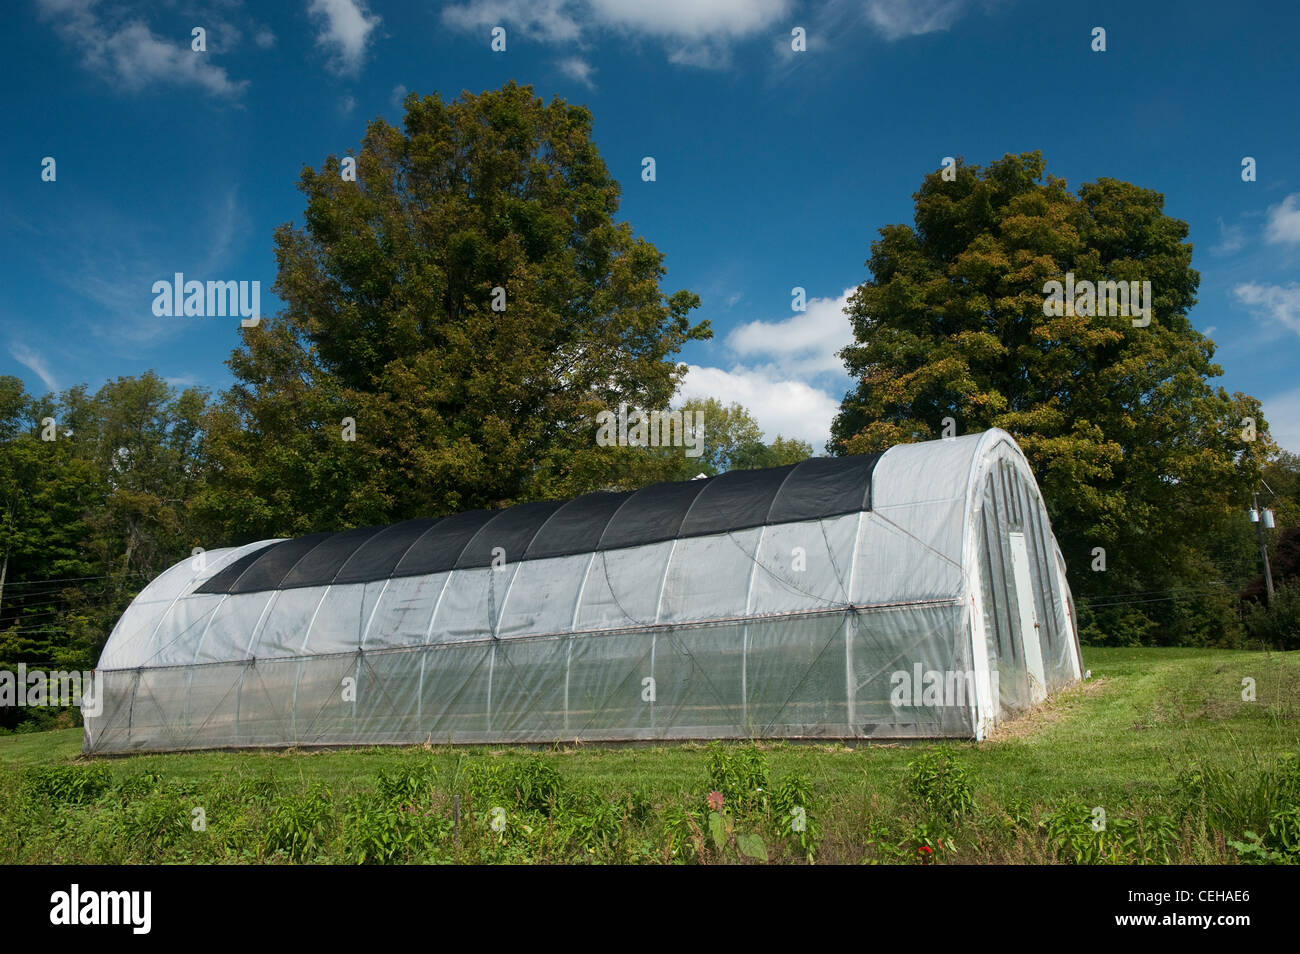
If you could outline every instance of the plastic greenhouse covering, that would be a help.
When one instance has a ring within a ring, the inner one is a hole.
[[[1077,633],[1063,561],[1033,475],[1011,436],[993,430],[967,437],[893,447],[882,454],[812,459],[794,465],[553,501],[210,551],[172,567],[143,589],[116,624],[99,662],[101,712],[85,718],[85,749],[97,753],[227,747],[732,738],[837,738],[984,737],[996,724],[1080,677]]]

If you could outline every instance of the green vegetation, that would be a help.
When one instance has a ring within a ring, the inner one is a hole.
[[[850,747],[837,744],[690,744],[649,747],[558,746],[546,749],[378,748],[322,752],[210,752],[82,761],[78,729],[0,738],[0,863],[44,862],[641,863],[922,863],[1297,863],[1300,854],[1300,655],[1205,650],[1088,648],[1084,657],[1094,676],[983,742]],[[455,798],[461,807],[459,832],[453,822]]]
[[[856,341],[840,353],[858,386],[846,396],[831,432],[838,452],[864,453],[907,442],[1002,428],[1014,435],[1032,465],[1071,575],[1082,634],[1090,641],[1115,645],[1236,645],[1242,638],[1236,594],[1260,569],[1245,511],[1264,475],[1281,500],[1269,499],[1284,521],[1294,518],[1295,460],[1279,457],[1276,484],[1267,466],[1277,455],[1257,398],[1216,387],[1215,345],[1189,321],[1199,283],[1186,223],[1165,214],[1163,194],[1107,177],[1070,191],[1065,180],[1049,175],[1041,152],[1026,152],[979,166],[959,162],[952,174],[929,173],[915,194],[914,223],[883,226],[867,260],[873,277],[859,286],[846,307]],[[1149,324],[1137,328],[1131,315],[1099,310],[1083,296],[1057,316],[1044,313],[1047,285],[1068,275],[1082,282],[1150,282]]]

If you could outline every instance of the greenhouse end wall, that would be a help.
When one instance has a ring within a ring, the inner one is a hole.
[[[1023,678],[997,685],[1008,669],[991,628],[1009,600],[1005,573],[992,585],[983,546],[985,474],[1003,462],[1024,482],[1020,506],[1033,522],[1038,607],[1058,610],[1069,602],[1063,575],[1043,572],[1059,555],[1027,465],[1006,434],[990,432],[965,439],[895,447],[874,461],[863,509],[594,552],[351,582],[342,571],[325,584],[266,589],[213,584],[219,577],[248,579],[272,559],[275,540],[208,554],[205,561],[180,563],[154,581],[123,614],[100,659],[102,713],[86,718],[85,750],[97,753],[235,747],[445,743],[525,743],[723,738],[868,738],[979,737],[1033,700]],[[1053,690],[1077,677],[1067,663],[1078,655],[1072,621],[1064,620],[1045,659]]]

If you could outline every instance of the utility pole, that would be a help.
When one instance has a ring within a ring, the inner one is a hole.
[[[1265,533],[1265,520],[1264,515],[1266,511],[1260,509],[1258,501],[1258,493],[1253,495],[1253,517],[1256,524],[1258,543],[1263,564],[1266,589],[1266,605],[1271,607],[1274,599],[1274,589],[1268,557]]]

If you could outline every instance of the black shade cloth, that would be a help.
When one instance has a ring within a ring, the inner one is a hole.
[[[678,538],[723,533],[767,525],[823,518],[872,509],[871,478],[881,453],[833,458],[812,458],[798,464],[760,470],[731,471],[712,478],[657,484],[629,493],[597,492],[566,501],[535,501],[499,511],[471,511],[442,518],[412,520],[386,527],[369,527],[282,541],[240,558],[198,588],[197,593],[236,593],[371,581],[488,566],[497,547],[504,550],[506,563],[630,547]]]
[[[484,510],[476,510],[456,514],[445,518],[420,536],[403,557],[393,572],[393,576],[423,575],[452,569],[467,544],[497,512]]]
[[[871,475],[881,454],[828,458],[811,458],[797,465],[774,500],[766,523],[794,522],[838,514],[871,509]]]
[[[778,491],[798,465],[790,465],[785,467],[755,470],[729,471],[709,481],[691,509],[681,529],[681,536],[692,536],[725,532],[735,528],[759,526],[765,524]]]
[[[232,593],[257,592],[279,588],[284,579],[299,561],[323,542],[336,535],[330,533],[318,533],[300,538],[288,540],[260,551],[259,556],[230,586],[228,591]]]
[[[240,576],[269,549],[272,549],[282,544],[273,544],[268,547],[262,547],[240,557],[211,577],[197,592],[227,593]]]
[[[424,533],[440,521],[436,518],[421,518],[393,525],[362,543],[342,567],[334,581],[341,584],[345,583],[362,582],[389,577],[410,548]]]
[[[695,481],[658,483],[634,492],[614,514],[606,527],[597,549],[603,550],[617,549],[675,538],[679,535],[682,523],[691,506],[708,484],[708,479]]]
[[[338,572],[357,549],[385,528],[373,526],[340,532],[330,535],[299,560],[284,578],[281,588],[316,585],[333,582]],[[284,546],[292,541],[287,541],[279,546]],[[236,589],[231,592],[243,591]]]
[[[587,494],[564,503],[543,526],[525,554],[525,559],[539,559],[593,551],[597,549],[602,535],[609,520],[632,494],[605,491]]]
[[[565,502],[552,500],[521,504],[501,511],[483,526],[479,533],[465,546],[456,564],[456,568],[470,568],[491,564],[494,550],[500,548],[504,553],[504,560],[508,563],[517,562],[522,559],[528,547],[544,523]]]

